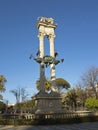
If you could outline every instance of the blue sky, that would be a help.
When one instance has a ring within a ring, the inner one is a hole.
[[[9,100],[9,103],[15,103],[15,98],[9,90],[17,89],[17,87],[24,87],[27,91],[29,93],[29,97],[37,92],[36,87],[36,81],[39,77],[39,65],[34,61],[28,59],[31,53],[34,55],[34,57],[39,45],[38,36],[37,38],[38,33],[38,29],[36,28],[37,18],[41,16],[54,18],[54,20],[58,25],[55,31],[56,36],[55,41],[55,49],[59,54],[58,59],[63,58],[65,59],[64,63],[57,65],[56,70],[56,76],[61,77],[65,79],[70,82],[70,83],[73,88],[79,80],[83,72],[92,66],[98,67],[98,62],[97,58],[98,54],[98,0],[0,0],[0,74],[4,75],[7,79],[6,88],[6,92],[3,94],[5,99]],[[49,67],[46,71],[47,78],[49,76]],[[46,43],[45,49],[48,51],[49,44]]]

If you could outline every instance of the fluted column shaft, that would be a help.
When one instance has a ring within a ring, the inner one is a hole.
[[[44,54],[44,34],[43,33],[39,33],[38,35],[39,41],[39,45],[40,53],[40,57],[43,58]]]
[[[54,49],[54,41],[55,35],[49,35],[50,47],[50,56],[54,57],[54,52],[55,54]],[[51,64],[50,67],[51,79],[51,81],[55,80],[56,76],[55,78],[55,64]]]

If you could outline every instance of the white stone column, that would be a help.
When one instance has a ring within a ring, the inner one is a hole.
[[[39,40],[39,47],[40,53],[40,57],[43,58],[44,54],[44,34],[40,32],[39,32],[38,36]]]
[[[50,56],[54,57],[54,52],[55,54],[54,49],[54,41],[55,35],[49,35],[50,47]],[[55,64],[51,64],[50,67],[51,80],[51,81],[55,80],[56,76],[55,75]]]
[[[45,76],[45,72],[44,63],[42,63],[44,62],[40,63],[40,91],[43,92],[45,91],[44,82]],[[39,39],[39,45],[40,57],[43,58],[44,54],[44,34],[43,33],[39,33],[38,35]]]

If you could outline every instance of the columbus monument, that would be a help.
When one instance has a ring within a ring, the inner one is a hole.
[[[57,64],[61,61],[56,58],[57,52],[55,52],[54,44],[54,40],[56,36],[54,30],[55,30],[57,26],[58,25],[54,23],[54,19],[53,18],[41,17],[38,20],[37,25],[36,25],[39,31],[38,33],[39,43],[39,49],[37,57],[34,58],[34,59],[38,64],[39,62],[40,70],[40,91],[36,94],[35,99],[36,102],[35,113],[41,114],[50,113],[58,113],[62,112],[62,108],[61,99],[62,99],[58,90],[56,86],[55,79],[56,79],[56,75],[55,73],[56,69],[55,69]],[[45,89],[44,83],[45,79],[45,66],[51,67],[50,68],[50,72],[51,88],[51,92],[49,93],[46,92]],[[49,41],[50,49],[50,54],[48,55],[46,55],[44,50],[49,48],[45,48],[45,42],[44,38],[46,37]]]

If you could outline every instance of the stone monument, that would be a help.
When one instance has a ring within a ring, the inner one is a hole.
[[[36,25],[39,30],[38,36],[39,40],[39,51],[37,57],[33,59],[38,63],[39,63],[40,67],[40,91],[36,94],[35,98],[36,102],[36,106],[35,113],[40,114],[55,113],[62,112],[61,96],[60,95],[56,86],[55,80],[56,78],[55,70],[55,66],[59,63],[61,63],[59,62],[61,61],[56,59],[56,53],[58,53],[54,51],[54,39],[56,36],[54,30],[55,30],[57,26],[54,22],[54,19],[52,18],[40,17],[37,23],[37,25]],[[50,68],[50,77],[52,86],[51,88],[51,92],[49,93],[48,94],[45,90],[44,82],[45,78],[45,65],[49,66]],[[49,41],[50,45],[50,55],[45,55],[44,52],[45,49],[44,44],[45,44],[44,41],[44,37],[47,37]]]

